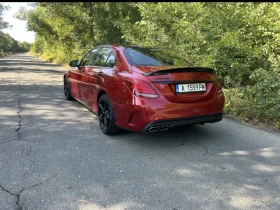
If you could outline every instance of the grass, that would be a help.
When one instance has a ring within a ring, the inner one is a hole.
[[[41,53],[28,52],[27,54],[34,56],[43,60],[48,61],[55,64],[62,66],[66,68],[69,68],[69,63],[63,62],[60,61],[48,56],[40,54]]]

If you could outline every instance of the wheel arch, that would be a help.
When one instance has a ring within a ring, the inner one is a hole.
[[[97,98],[97,105],[98,103],[98,102],[101,96],[105,94],[109,95],[107,93],[107,92],[101,89],[98,93]]]
[[[63,80],[64,80],[68,78],[67,76],[68,76],[67,72],[65,72],[63,76]]]

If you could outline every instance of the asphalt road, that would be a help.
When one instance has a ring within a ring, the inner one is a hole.
[[[0,210],[108,210],[168,210],[211,209],[280,209],[280,135],[240,124],[225,118],[221,122],[171,130],[166,132],[146,134],[127,132],[114,136],[105,136],[99,128],[97,117],[76,101],[71,102],[64,100],[62,79],[65,69],[24,54],[17,54],[0,59]]]

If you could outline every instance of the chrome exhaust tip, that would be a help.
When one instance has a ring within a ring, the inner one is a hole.
[[[159,130],[159,126],[153,126],[151,127],[146,131],[151,132],[157,132]]]
[[[168,130],[171,126],[169,125],[163,125],[162,127],[161,125],[159,131],[164,131]]]
[[[171,125],[163,125],[159,126],[152,126],[146,131],[148,132],[152,132],[165,131],[169,129],[170,127],[171,129]]]

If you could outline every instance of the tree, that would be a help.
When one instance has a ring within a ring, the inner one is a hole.
[[[2,4],[0,4],[0,55],[13,52],[25,52],[29,51],[30,45],[29,43],[21,43],[12,38],[9,34],[5,33],[2,31],[1,30],[11,27],[8,22],[3,21],[3,13],[4,11],[9,9],[9,7],[5,6]]]
[[[9,26],[8,22],[4,21],[2,15],[3,17],[3,13],[5,10],[9,10],[10,7],[6,6],[4,6],[4,5],[0,3],[0,30],[8,28]]]

